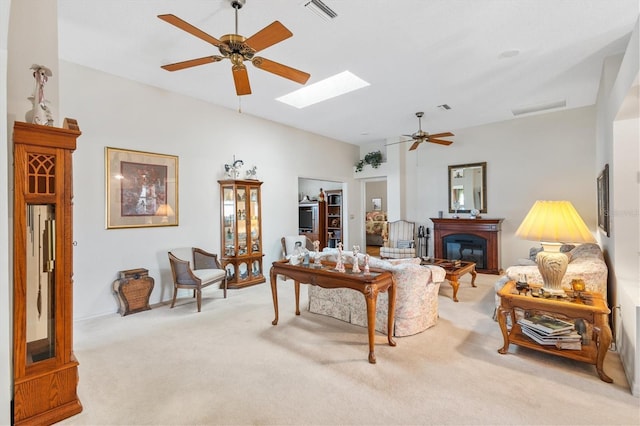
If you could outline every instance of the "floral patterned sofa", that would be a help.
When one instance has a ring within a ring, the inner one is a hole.
[[[596,292],[601,294],[606,302],[607,298],[607,286],[608,268],[605,262],[601,248],[596,243],[586,243],[577,246],[566,253],[570,258],[566,273],[562,280],[562,287],[567,290],[571,290],[571,281],[576,278],[580,278],[584,280],[587,291]],[[527,282],[534,283],[542,283],[543,281],[536,264],[529,259],[524,259],[520,265],[511,266],[507,268],[505,274],[496,282],[495,287],[497,293],[509,280],[517,280],[522,273],[527,276]],[[496,306],[499,306],[499,299],[496,294]],[[532,256],[535,256],[535,250],[532,250]]]
[[[391,271],[396,281],[396,308],[393,335],[398,337],[411,335],[419,333],[435,325],[438,318],[438,293],[440,285],[445,278],[445,271],[441,267],[430,265],[421,267],[419,258],[385,260],[370,258],[369,266]],[[326,289],[316,286],[309,286],[309,312],[327,315],[354,324],[367,327],[366,303],[362,293],[349,289]],[[375,330],[387,334],[388,292],[378,294]],[[337,249],[326,249],[321,253],[324,260],[337,261]],[[346,263],[352,263],[353,256],[351,252],[345,251]],[[364,265],[364,258],[363,254],[358,254],[360,265]]]

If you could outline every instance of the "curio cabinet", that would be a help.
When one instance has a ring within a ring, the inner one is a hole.
[[[262,246],[261,211],[261,188],[262,182],[255,180],[220,180],[221,202],[221,261],[227,272],[228,288],[240,288],[265,282],[262,264],[263,257]]]

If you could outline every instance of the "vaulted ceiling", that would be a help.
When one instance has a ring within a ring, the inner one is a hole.
[[[228,0],[58,0],[59,55],[61,59],[232,109],[353,144],[361,145],[416,132],[418,123],[414,112],[423,111],[422,130],[435,133],[514,118],[513,110],[563,102],[567,105],[556,109],[583,107],[595,102],[604,57],[623,53],[639,13],[638,0],[323,0],[339,16],[326,21],[304,6],[310,0],[248,0],[238,14],[238,33],[248,37],[278,19],[294,36],[260,52],[261,56],[312,74],[307,85],[348,69],[371,84],[366,88],[299,110],[274,99],[302,86],[247,64],[253,94],[237,97],[229,60],[171,72],[163,70],[160,65],[217,54],[219,49],[157,18],[161,14],[173,14],[217,38],[235,32],[235,12]],[[445,103],[450,109],[438,108]]]

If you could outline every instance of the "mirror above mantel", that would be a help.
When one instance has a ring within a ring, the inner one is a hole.
[[[455,165],[448,166],[449,210],[450,213],[470,213],[472,209],[476,209],[481,213],[487,213],[486,161],[479,163],[475,163]]]

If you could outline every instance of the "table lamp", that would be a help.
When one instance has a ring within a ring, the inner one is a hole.
[[[162,216],[162,223],[168,223],[169,217],[171,217],[175,216],[175,213],[172,208],[169,204],[161,204],[158,208],[155,213],[156,216]]]
[[[536,201],[516,231],[516,236],[527,240],[540,241],[544,251],[539,252],[536,257],[536,262],[544,283],[543,290],[553,295],[564,295],[564,291],[561,286],[562,279],[565,274],[569,260],[565,253],[560,252],[560,247],[565,243],[576,243],[597,242],[573,206],[570,201]]]

